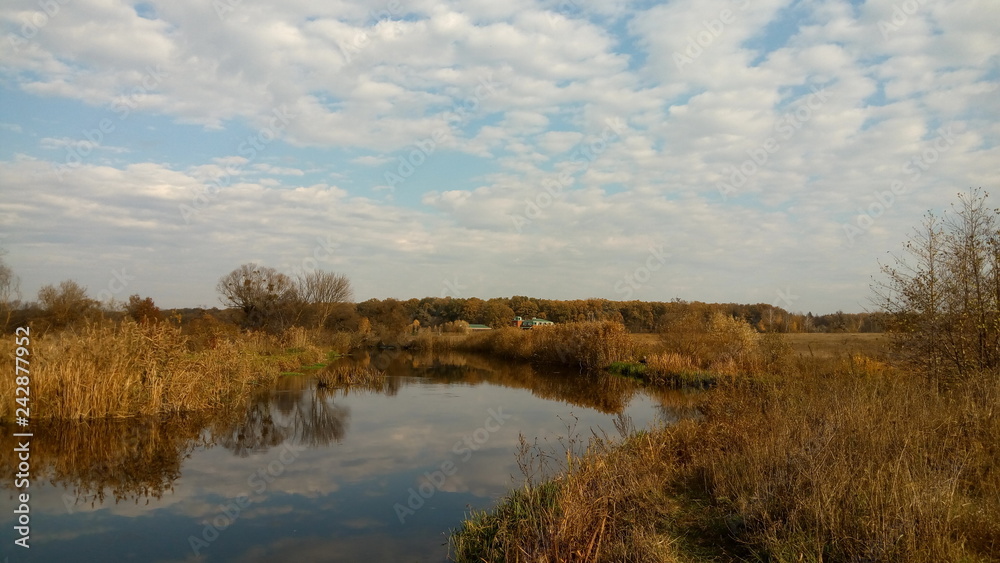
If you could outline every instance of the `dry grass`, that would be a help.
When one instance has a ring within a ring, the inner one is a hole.
[[[511,493],[493,512],[473,514],[452,540],[456,561],[673,561],[694,559],[797,561],[995,561],[1000,549],[1000,470],[1000,374],[985,374],[942,392],[925,379],[898,372],[880,360],[854,354],[836,359],[799,358],[798,369],[781,380],[749,378],[729,380],[704,395],[701,417],[628,437],[618,446],[596,439],[584,456],[569,459],[558,478]],[[665,357],[672,369],[688,369],[689,359]]]
[[[291,331],[281,338],[257,333],[239,334],[235,339],[214,339],[211,347],[191,352],[188,338],[179,328],[168,323],[144,324],[125,321],[118,325],[96,324],[79,329],[46,334],[31,340],[31,414],[33,418],[60,419],[84,419],[168,414],[213,409],[235,408],[244,403],[254,390],[273,381],[283,371],[323,357],[320,350],[310,345],[305,332]],[[0,383],[0,419],[11,419],[14,414],[14,379],[5,377]],[[9,343],[5,356],[13,358]]]
[[[530,482],[509,494],[491,512],[473,512],[451,539],[451,558],[460,563],[503,561],[512,563],[625,561],[643,563],[680,561],[671,522],[678,503],[667,495],[664,484],[676,478],[673,465],[662,463],[667,445],[648,432],[639,432],[616,444],[603,438],[592,440],[584,456],[566,458],[564,470],[557,478],[539,483]],[[526,467],[551,454],[528,449],[523,438],[519,460],[526,475],[535,470]]]
[[[874,357],[884,356],[890,337],[881,333],[791,333],[783,335],[785,339],[797,355],[806,355],[821,358],[833,358],[853,354],[859,354]]]
[[[349,386],[367,386],[378,385],[384,380],[386,373],[382,370],[366,366],[353,366],[342,366],[334,367],[320,372],[316,374],[317,386],[321,388]]]
[[[792,351],[784,335],[771,333],[761,334],[743,320],[716,313],[705,322],[690,323],[679,330],[662,334],[656,346],[651,347],[649,341],[645,341],[646,357],[645,379],[656,385],[675,386],[703,386],[714,383],[721,378],[730,380],[749,377],[764,379],[787,372],[793,357]]]
[[[635,358],[635,345],[630,335],[622,324],[606,321],[565,323],[528,330],[512,327],[507,327],[473,334],[463,341],[456,343],[457,348],[492,354],[509,359],[576,365],[583,369],[602,369],[616,362],[629,361]]]
[[[862,367],[856,364],[842,367],[840,377],[814,380],[797,379],[780,386],[729,388],[713,395],[704,410],[708,423],[699,429],[690,476],[703,486],[715,509],[734,524],[733,534],[756,552],[774,560],[897,561],[930,561],[985,560],[1000,549],[1000,474],[994,468],[1000,460],[1000,445],[995,438],[1000,430],[1000,379],[992,375],[944,393],[923,379],[885,372],[877,363]]]

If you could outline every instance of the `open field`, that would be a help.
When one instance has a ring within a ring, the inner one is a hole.
[[[820,358],[830,358],[853,354],[860,354],[872,357],[880,357],[884,355],[890,338],[884,333],[791,333],[782,335],[789,344],[794,352],[801,355],[810,355]]]
[[[807,356],[811,355],[818,358],[830,358],[855,354],[861,354],[873,357],[880,357],[885,353],[888,342],[888,335],[881,333],[784,333],[779,336],[785,340],[796,354]],[[640,349],[649,352],[663,351],[663,340],[661,334],[651,333],[632,334]]]

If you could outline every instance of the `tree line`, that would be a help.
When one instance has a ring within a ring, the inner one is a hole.
[[[721,304],[675,299],[668,302],[618,301],[603,299],[554,300],[522,296],[490,298],[427,297],[420,299],[370,299],[354,304],[351,283],[344,274],[315,270],[291,277],[272,268],[250,263],[241,265],[218,280],[217,288],[223,309],[161,311],[149,297],[133,295],[124,303],[103,304],[87,296],[86,288],[71,280],[40,288],[36,302],[20,303],[17,276],[0,254],[0,330],[33,322],[42,329],[61,328],[110,315],[126,315],[140,322],[157,322],[166,318],[189,322],[207,315],[214,321],[253,330],[281,331],[294,326],[347,332],[376,333],[388,336],[421,329],[443,330],[460,322],[483,324],[496,328],[509,325],[514,316],[543,318],[558,323],[581,321],[615,321],[633,332],[661,332],[702,325],[717,312],[745,321],[760,332],[891,332],[902,355],[931,374],[963,374],[1000,369],[1000,209],[988,206],[988,194],[979,189],[958,195],[958,203],[942,215],[929,213],[906,242],[902,253],[891,255],[891,262],[881,265],[881,275],[872,285],[875,312],[822,314],[791,312],[772,304]]]
[[[420,329],[446,329],[462,321],[497,328],[509,325],[516,315],[528,319],[538,317],[558,323],[607,320],[622,323],[630,332],[660,332],[682,320],[708,319],[715,311],[744,320],[761,332],[880,332],[884,327],[883,313],[836,313],[820,315],[793,313],[772,304],[721,304],[675,299],[668,302],[620,301],[601,299],[554,300],[519,295],[486,299],[447,297],[369,299],[353,304],[353,290],[347,275],[315,269],[292,277],[273,268],[251,263],[243,264],[220,278],[216,287],[223,309],[184,309],[161,311],[150,297],[133,295],[121,303],[102,303],[89,297],[85,287],[70,279],[40,288],[35,302],[21,303],[10,298],[16,288],[16,278],[0,256],[1,321],[4,327],[31,321],[45,328],[58,329],[108,316],[125,315],[139,322],[156,322],[169,317],[185,323],[208,314],[220,322],[236,324],[246,329],[278,332],[296,326],[337,331],[375,331],[385,335]]]

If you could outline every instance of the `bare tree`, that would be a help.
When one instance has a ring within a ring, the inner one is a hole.
[[[270,267],[262,267],[252,263],[242,265],[220,279],[217,286],[223,305],[240,309],[244,314],[244,325],[249,328],[258,328],[281,329],[293,323],[299,314],[299,295],[295,284],[291,278]]]
[[[338,304],[350,301],[353,297],[353,293],[349,279],[343,274],[318,270],[314,270],[300,275],[297,280],[297,288],[300,299],[314,311],[317,328],[325,326],[327,320],[335,310]]]
[[[9,324],[14,310],[17,307],[20,295],[19,288],[19,279],[14,273],[12,268],[3,260],[3,256],[6,254],[6,250],[0,249],[0,332],[4,332]]]
[[[874,284],[877,305],[888,314],[888,328],[905,357],[935,376],[979,373],[1000,367],[1000,209],[991,209],[986,205],[987,193],[976,190],[959,196],[959,203],[942,219],[929,212],[921,226],[905,245],[906,255],[893,255],[895,265],[880,265],[885,279]]]

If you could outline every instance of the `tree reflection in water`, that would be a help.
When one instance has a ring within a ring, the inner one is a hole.
[[[36,423],[31,448],[32,472],[36,478],[65,488],[66,509],[72,511],[74,506],[98,506],[108,499],[141,501],[161,498],[181,475],[182,462],[197,448],[222,447],[241,457],[259,454],[286,443],[310,447],[324,447],[342,440],[347,432],[351,409],[342,402],[347,395],[373,393],[395,396],[403,385],[430,382],[454,385],[493,385],[528,390],[535,396],[612,414],[622,412],[637,393],[648,393],[663,406],[663,420],[676,420],[693,401],[676,391],[645,389],[635,380],[605,373],[583,374],[564,367],[540,367],[462,353],[385,351],[372,357],[366,354],[339,361],[375,366],[385,370],[389,376],[370,385],[320,390],[312,377],[285,377],[272,389],[259,396],[245,412],[188,415],[183,417]],[[0,427],[0,465],[17,468],[13,427]],[[10,490],[11,479],[2,485]]]
[[[182,462],[194,448],[205,443],[202,432],[208,421],[204,416],[161,419],[154,418],[106,419],[82,422],[34,422],[31,444],[31,462],[35,480],[44,480],[68,490],[64,500],[68,511],[76,507],[98,507],[111,497],[117,503],[127,500],[141,501],[161,498],[165,492],[172,490],[173,484],[180,475]],[[0,438],[2,465],[15,468],[13,436],[5,428]]]
[[[214,442],[242,457],[246,457],[254,453],[260,453],[286,442],[311,447],[327,446],[343,439],[347,429],[350,409],[333,401],[335,396],[317,392],[310,387],[296,389],[281,389],[260,398],[252,404],[245,415],[234,424],[214,429]],[[309,379],[296,378],[295,384]]]

